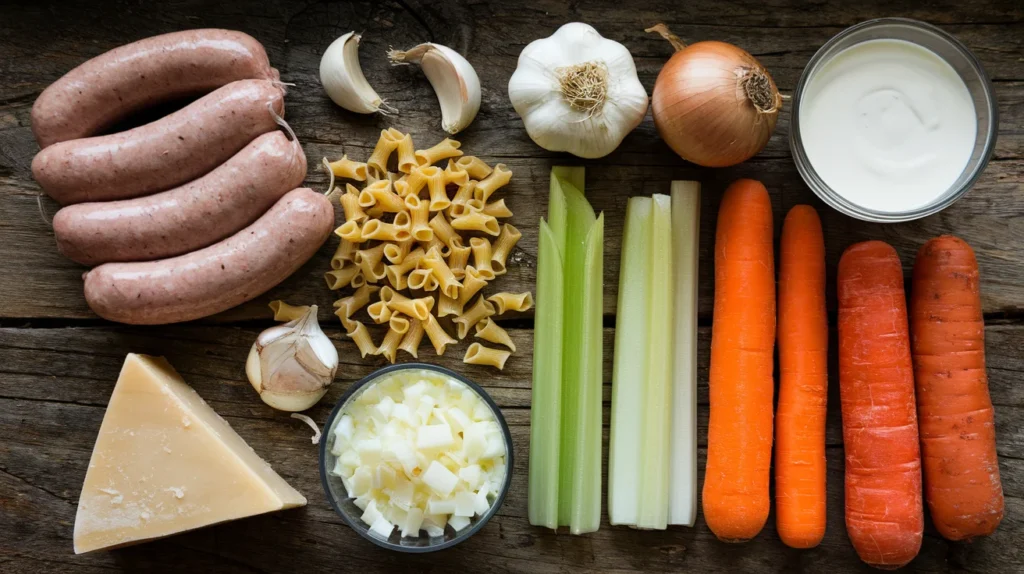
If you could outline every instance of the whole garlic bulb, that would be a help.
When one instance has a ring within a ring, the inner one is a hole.
[[[332,342],[321,330],[317,321],[317,306],[313,305],[299,318],[284,324],[269,328],[261,333],[252,347],[246,362],[246,373],[250,382],[265,403],[276,409],[286,411],[301,411],[312,407],[323,397],[334,378],[339,362],[338,353]]]
[[[621,143],[622,139],[642,121],[648,106],[648,95],[639,80],[632,56],[623,45],[603,37],[591,26],[581,23],[568,23],[559,28],[552,36],[531,42],[521,53],[516,70],[509,82],[509,96],[515,110],[522,118],[528,133],[535,143],[550,151],[567,151],[582,158],[598,158],[609,154]]]

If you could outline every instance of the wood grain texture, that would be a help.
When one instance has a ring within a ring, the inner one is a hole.
[[[595,2],[468,0],[437,2],[418,0],[289,2],[285,0],[173,0],[153,4],[126,0],[101,2],[24,2],[0,7],[0,437],[0,572],[193,571],[197,572],[432,571],[567,572],[571,571],[866,572],[846,538],[842,508],[842,438],[839,408],[830,408],[826,437],[829,458],[828,527],[823,545],[807,552],[788,549],[777,539],[773,517],[757,539],[740,547],[718,543],[699,517],[697,528],[647,533],[605,525],[594,535],[573,537],[530,526],[525,518],[532,344],[529,315],[506,323],[519,349],[502,373],[460,364],[466,341],[439,359],[425,346],[421,359],[457,369],[488,388],[512,428],[517,466],[511,492],[495,520],[465,544],[440,554],[420,556],[388,554],[351,533],[322,497],[308,428],[261,403],[245,379],[242,363],[258,331],[269,325],[268,300],[321,304],[324,326],[342,353],[338,381],[311,415],[321,423],[348,385],[384,364],[379,358],[360,359],[329,310],[334,297],[322,281],[335,240],[283,285],[249,304],[194,324],[160,328],[119,327],[96,319],[82,299],[81,267],[59,257],[47,219],[56,209],[31,178],[30,162],[38,150],[29,127],[30,106],[45,86],[82,61],[131,40],[185,28],[220,27],[244,30],[263,42],[284,80],[295,84],[287,96],[287,117],[311,160],[307,185],[323,187],[328,179],[317,169],[319,157],[367,157],[380,129],[395,125],[426,146],[443,137],[436,99],[421,72],[412,67],[390,68],[383,53],[425,41],[443,42],[465,54],[481,76],[484,93],[479,117],[460,137],[466,151],[510,166],[516,175],[504,194],[524,237],[510,259],[509,272],[495,288],[519,292],[533,289],[537,219],[545,212],[549,169],[558,163],[587,165],[588,197],[607,217],[605,312],[613,326],[624,207],[629,196],[665,192],[672,179],[698,179],[703,185],[699,313],[703,325],[711,319],[713,227],[722,190],[737,177],[762,179],[772,195],[777,235],[788,207],[800,203],[815,205],[822,217],[829,263],[829,306],[834,311],[834,269],[843,248],[856,241],[881,238],[896,246],[908,273],[918,246],[935,235],[954,232],[972,244],[980,263],[989,371],[1007,516],[993,537],[967,545],[944,542],[929,525],[921,554],[909,567],[921,571],[1013,572],[1024,562],[1024,388],[1018,383],[1024,371],[1024,283],[1020,280],[1024,254],[1024,4],[1016,0],[954,1],[869,0],[862,2],[775,0]],[[642,82],[649,92],[671,47],[642,29],[663,20],[686,40],[716,39],[736,43],[762,60],[784,93],[791,93],[805,64],[823,42],[850,24],[885,15],[913,17],[938,24],[972,48],[992,78],[1001,120],[994,159],[972,192],[943,213],[909,224],[879,225],[854,221],[824,206],[803,184],[789,156],[789,106],[764,152],[735,169],[707,170],[683,162],[657,137],[650,115],[609,158],[586,162],[534,146],[507,100],[506,87],[522,47],[568,21],[585,21],[632,50]],[[71,536],[78,494],[107,401],[126,352],[163,354],[234,429],[311,501],[307,507],[249,519],[110,553],[72,555]],[[319,57],[329,43],[348,30],[362,31],[362,67],[377,91],[401,111],[395,118],[356,116],[334,107],[318,84]],[[699,461],[706,455],[708,327],[699,332]],[[605,329],[605,434],[607,435],[613,330]],[[831,365],[829,401],[838,407],[838,383]]]

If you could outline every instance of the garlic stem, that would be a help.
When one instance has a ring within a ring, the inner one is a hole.
[[[424,43],[405,51],[392,50],[387,54],[394,65],[416,63],[420,64],[438,99],[441,109],[443,130],[453,135],[468,127],[479,111],[481,98],[479,78],[471,64],[459,53],[445,46],[432,43]]]
[[[321,431],[317,424],[313,420],[312,418],[306,415],[298,413],[292,413],[290,417],[301,421],[308,425],[314,432],[314,434],[311,438],[311,443],[315,445],[319,443],[322,435]]]

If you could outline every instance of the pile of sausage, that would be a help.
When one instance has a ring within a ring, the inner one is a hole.
[[[177,32],[145,39],[110,51],[80,65],[47,88],[32,106],[32,128],[41,149],[32,162],[33,175],[45,192],[63,206],[52,221],[59,251],[76,262],[95,267],[84,274],[86,300],[95,313],[109,320],[134,324],[161,324],[191,320],[223,311],[264,293],[297,270],[326,240],[334,224],[334,210],[325,196],[301,186],[308,165],[298,142],[277,129],[284,112],[284,89],[260,42],[237,31],[207,29]],[[200,99],[151,123],[116,133],[99,136],[125,118],[150,106],[205,93]]]

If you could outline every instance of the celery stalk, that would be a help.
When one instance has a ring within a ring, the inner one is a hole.
[[[642,423],[643,449],[637,527],[645,529],[665,529],[667,525],[671,416],[672,411],[673,329],[674,307],[671,217],[671,201],[668,195],[655,194],[653,198],[652,222],[650,227],[652,250],[650,273],[650,295],[648,306],[650,328],[649,335],[647,381],[644,397],[644,417]]]
[[[601,515],[602,416],[603,259],[604,218],[602,213],[590,227],[585,239],[583,252],[582,289],[573,293],[580,303],[579,330],[575,337],[566,339],[567,349],[576,346],[579,350],[577,378],[573,385],[577,393],[575,464],[572,469],[572,507],[570,519],[570,532],[575,535],[599,530]]]
[[[550,179],[548,213],[548,221],[555,240],[555,245],[564,263],[566,244],[567,220],[567,210],[566,199],[561,186],[560,180],[556,174],[557,170],[570,170],[570,168],[558,167],[553,167]],[[579,185],[577,189],[583,189]]]
[[[700,209],[700,183],[692,181],[673,181],[671,187],[672,221],[672,239],[675,281],[675,333],[672,429],[668,524],[691,526],[695,524],[697,504],[697,389],[696,337],[697,325],[697,292]]]
[[[641,456],[643,443],[641,430],[644,418],[643,400],[647,377],[650,319],[648,308],[652,249],[651,232],[653,201],[646,197],[633,197],[628,200],[623,235],[616,320],[609,461],[608,510],[611,525],[636,525],[639,508]]]
[[[561,421],[563,306],[563,261],[557,246],[557,241],[549,225],[541,218],[538,249],[533,377],[532,392],[528,503],[529,524],[556,529],[558,525],[560,426]]]
[[[576,398],[580,394],[581,368],[583,357],[582,346],[585,340],[583,330],[584,303],[585,253],[587,235],[596,220],[594,212],[581,191],[565,180],[557,180],[564,194],[567,208],[566,233],[566,247],[564,259],[564,294],[562,422],[560,461],[559,508],[559,524],[569,525],[576,496],[572,479],[577,463],[577,435],[580,431],[578,410]]]

